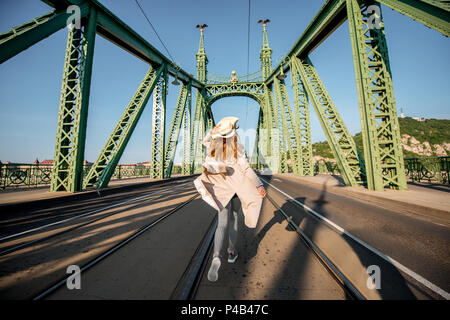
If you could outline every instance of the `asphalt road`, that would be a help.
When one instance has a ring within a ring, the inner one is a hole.
[[[372,200],[368,202],[357,198],[328,192],[325,185],[318,188],[317,185],[301,183],[293,177],[278,175],[274,176],[262,176],[273,185],[314,210],[323,216],[378,250],[394,259],[432,283],[449,293],[450,289],[450,228],[439,220],[432,217],[428,219],[412,214],[407,210],[402,210],[401,206],[387,204],[381,200]],[[297,219],[297,223],[301,223],[301,216],[293,214],[293,219]],[[286,202],[289,198],[280,195]],[[416,285],[412,280],[412,287]],[[411,280],[405,276],[406,280]]]
[[[17,212],[2,212],[0,223],[0,237],[6,237],[36,227],[35,231],[0,242],[0,251],[58,232],[62,232],[96,217],[98,221],[8,254],[0,255],[0,298],[28,299],[65,275],[67,266],[73,264],[82,265],[97,255],[197,193],[190,179],[122,192],[102,197],[79,200],[46,202],[42,207],[23,207]],[[318,263],[269,201],[265,200],[256,229],[246,229],[240,212],[238,249],[240,255],[235,264],[227,264],[225,252],[217,283],[208,282],[205,274],[198,291],[197,299],[346,299],[344,292]],[[277,175],[262,177],[277,187],[383,253],[391,257],[447,292],[450,290],[449,272],[450,268],[450,238],[449,227],[431,219],[424,220],[398,207],[329,192],[323,187],[301,183],[295,178]],[[215,215],[214,210],[198,198],[82,275],[82,290],[60,290],[48,298],[81,299],[167,299],[186,268],[191,257]],[[381,263],[384,290],[379,298],[391,299],[395,298],[420,299],[439,298],[416,281],[384,262],[379,262],[371,253],[333,231],[322,222],[313,219],[285,196],[268,185],[268,192],[283,209],[319,244],[342,264],[356,262],[355,273],[373,263]],[[85,213],[93,214],[41,229],[44,224],[53,223]]]

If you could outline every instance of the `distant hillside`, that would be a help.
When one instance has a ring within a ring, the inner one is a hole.
[[[419,121],[409,117],[399,118],[399,122],[403,149],[404,158],[424,156],[443,156],[450,155],[450,120],[427,119]],[[334,157],[327,141],[313,144],[313,154],[316,160],[323,158],[328,159],[333,159]],[[362,155],[363,153],[363,146],[361,133],[357,133],[354,137],[355,142]]]

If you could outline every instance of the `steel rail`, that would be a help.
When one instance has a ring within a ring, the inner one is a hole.
[[[215,231],[217,227],[218,221],[217,216],[211,223],[208,229],[196,250],[184,273],[177,284],[171,295],[170,300],[191,300],[195,299],[197,291],[207,265],[208,259],[212,250]]]
[[[28,247],[37,243],[42,242],[63,234],[67,233],[96,222],[129,210],[141,206],[146,202],[154,199],[148,199],[157,194],[161,193],[167,189],[164,189],[159,192],[151,194],[146,196],[147,199],[140,197],[140,199],[136,200],[138,203],[130,207],[119,210],[105,215],[97,218],[92,219],[69,228],[43,237],[20,244],[4,250],[0,252],[0,256],[2,256],[19,250],[23,248]],[[98,212],[90,213],[92,214],[99,213]],[[100,211],[107,210],[105,209]]]
[[[404,265],[390,256],[387,255],[365,242],[335,223],[320,214],[306,205],[299,202],[290,195],[263,179],[262,180],[280,193],[289,198],[289,202],[308,213],[312,217],[324,223],[334,231],[343,236],[347,237],[364,248],[392,265],[400,271],[404,273],[419,283],[445,299],[450,301],[450,293],[446,291]]]
[[[339,269],[323,252],[300,228],[274,200],[267,194],[266,197],[277,209],[291,226],[294,228],[299,235],[304,245],[309,249],[310,249],[314,256],[318,261],[324,268],[336,283],[343,289],[347,296],[354,300],[366,300],[366,298]]]
[[[147,224],[126,238],[89,261],[85,265],[80,268],[80,273],[86,271],[118,250],[142,234],[165,219],[179,210],[199,196],[199,194],[196,194],[189,199],[179,205],[173,209],[167,212],[157,219],[148,224]],[[40,300],[46,297],[57,290],[61,287],[66,284],[67,280],[74,275],[70,275],[64,277],[57,281],[32,299],[33,300]]]
[[[133,206],[116,211],[97,218],[92,219],[69,228],[49,235],[17,245],[2,251],[0,251],[0,256],[2,256],[19,250],[23,248],[28,247],[37,243],[45,241],[55,237],[75,230],[80,228],[105,219],[118,214],[140,206],[146,202],[154,199],[147,199],[149,198],[156,194],[158,194],[167,190],[161,190],[161,192],[155,193],[151,195],[146,196],[146,200],[139,199],[137,204],[133,205]]]

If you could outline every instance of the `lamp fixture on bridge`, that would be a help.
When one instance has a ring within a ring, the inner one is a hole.
[[[174,85],[178,85],[176,86],[180,85],[180,82],[178,80],[178,75],[177,73],[173,82],[172,80],[172,84]]]
[[[280,66],[280,74],[279,74],[276,76],[280,81],[285,79],[287,77],[284,73],[284,64],[290,61],[289,57],[285,55],[282,55],[278,58],[280,59],[281,57]]]
[[[279,80],[284,80],[286,77],[285,73],[284,75],[283,67],[281,67],[281,72],[278,76],[277,74],[277,77]]]
[[[180,82],[178,80],[178,72],[180,69],[180,68],[177,64],[173,63],[173,66],[176,70],[175,78],[173,82],[172,80],[172,84],[174,85],[178,85],[176,86],[180,85]]]

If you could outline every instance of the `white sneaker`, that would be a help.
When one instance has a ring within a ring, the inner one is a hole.
[[[207,277],[209,281],[213,282],[217,281],[218,277],[218,271],[220,267],[221,263],[220,258],[218,257],[214,257],[212,261],[211,266],[208,273]]]

